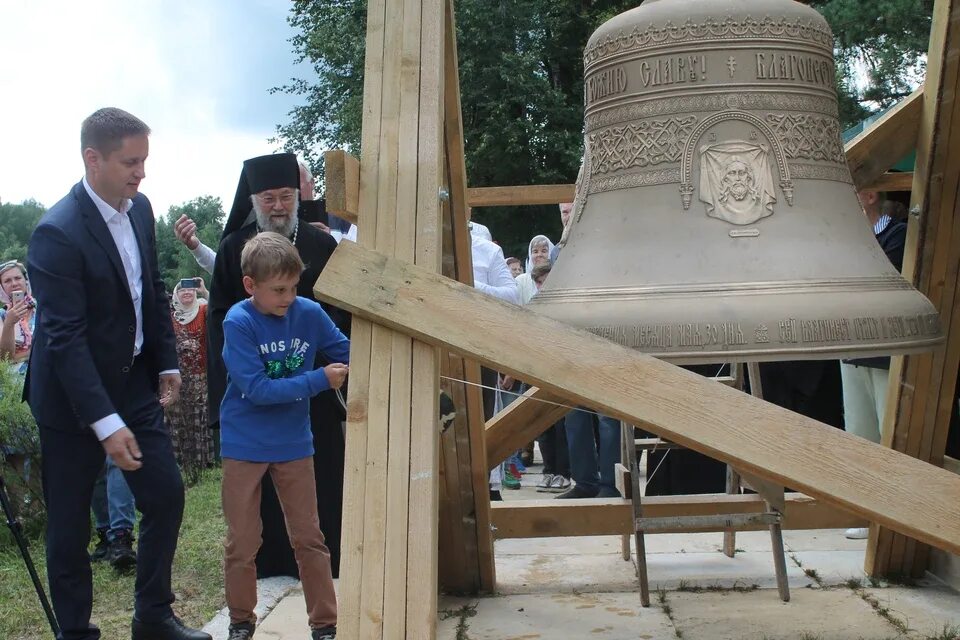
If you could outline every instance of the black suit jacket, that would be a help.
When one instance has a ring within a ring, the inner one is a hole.
[[[106,223],[81,182],[64,198],[53,206],[41,219],[29,242],[27,264],[33,294],[38,303],[35,331],[24,393],[39,425],[62,430],[81,430],[116,411],[133,363],[136,323],[135,312],[122,261]],[[155,241],[155,221],[148,198],[138,193],[128,214],[139,246],[142,272],[142,294],[143,342],[141,353],[157,386],[160,371],[178,369],[174,336],[167,298],[159,273]]]

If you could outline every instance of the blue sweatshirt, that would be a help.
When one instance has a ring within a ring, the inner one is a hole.
[[[224,337],[223,358],[228,373],[227,386],[220,410],[221,451],[224,458],[255,462],[284,462],[303,458],[314,454],[309,412],[309,398],[330,388],[323,369],[314,369],[317,352],[332,362],[349,363],[349,342],[318,303],[298,296],[283,317],[264,314],[258,311],[249,299],[239,302],[229,309],[223,324]]]

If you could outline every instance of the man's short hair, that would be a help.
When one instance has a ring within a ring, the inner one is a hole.
[[[507,257],[505,261],[507,265],[512,265],[510,264],[518,263],[518,265],[521,261],[518,258],[514,257]]]
[[[287,238],[280,234],[273,232],[261,232],[249,239],[242,249],[240,261],[242,275],[249,276],[256,281],[263,281],[273,277],[299,275],[304,271],[304,264],[294,244]]]
[[[105,157],[122,146],[124,138],[136,135],[148,135],[152,132],[145,123],[135,116],[120,109],[111,107],[99,109],[84,120],[81,127],[81,152],[88,148],[93,148]]]

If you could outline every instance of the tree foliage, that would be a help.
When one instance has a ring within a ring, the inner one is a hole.
[[[471,186],[535,184],[572,182],[576,177],[582,152],[583,76],[582,52],[591,33],[606,20],[639,4],[634,0],[457,0],[456,11],[461,97],[468,177]],[[298,58],[311,62],[318,78],[315,82],[296,80],[275,90],[299,95],[304,101],[277,130],[279,140],[319,165],[315,150],[327,146],[342,147],[359,154],[362,105],[366,0],[295,0],[288,20],[297,32],[291,41]],[[844,127],[854,124],[874,110],[890,106],[909,92],[922,72],[934,0],[813,0],[809,3],[824,14],[835,33],[841,114]],[[555,206],[477,210],[475,217],[490,227],[508,255],[525,256],[528,239],[536,232],[558,239],[561,225]]]
[[[200,196],[188,202],[171,207],[165,216],[158,217],[156,221],[156,235],[158,256],[161,277],[170,292],[180,278],[203,276],[208,284],[209,280],[202,271],[191,254],[176,238],[173,231],[173,224],[182,213],[193,219],[198,225],[198,236],[202,242],[215,249],[218,245],[224,222],[224,214],[221,199],[210,196]],[[19,204],[0,204],[0,261],[15,259],[25,262],[28,242],[33,231],[45,211],[44,207],[33,199]]]
[[[28,241],[32,232],[45,210],[43,206],[34,200],[27,200],[20,204],[6,204],[0,205],[0,262],[15,259],[25,263],[26,259]]]

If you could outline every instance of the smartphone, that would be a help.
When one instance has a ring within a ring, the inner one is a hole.
[[[22,290],[19,290],[12,292],[12,303],[17,304],[22,303],[26,296],[26,292]]]
[[[299,207],[298,214],[301,219],[308,223],[319,222],[328,225],[328,215],[325,206],[325,199],[309,201],[301,201]]]
[[[181,289],[195,289],[199,288],[199,280],[196,278],[186,278],[180,280],[179,287]]]

